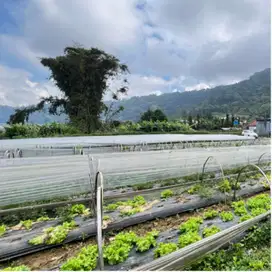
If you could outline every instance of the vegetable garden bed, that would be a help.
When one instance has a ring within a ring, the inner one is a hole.
[[[201,188],[195,188],[189,193],[183,193],[177,196],[172,196],[173,192],[169,190],[161,192],[161,199],[153,199],[148,202],[141,196],[136,196],[133,200],[120,202],[109,204],[106,208],[107,212],[104,219],[105,227],[105,232],[113,230],[120,229],[151,220],[158,218],[162,218],[177,214],[179,214],[230,200],[232,199],[232,194],[227,195],[218,191],[214,191],[212,195],[206,195],[206,197],[202,197],[197,194]],[[96,227],[93,219],[88,218],[88,211],[85,211],[85,216],[75,216],[76,226],[65,228],[65,226],[59,227],[56,226],[60,224],[60,220],[45,221],[37,223],[30,227],[30,230],[23,229],[13,230],[12,229],[5,231],[0,239],[0,261],[3,261],[57,246],[62,244],[80,240],[96,235]],[[242,184],[237,196],[241,197],[258,193],[266,189],[261,184],[253,184],[249,181]],[[63,240],[53,239],[51,238],[55,232],[62,233]],[[29,244],[32,238],[43,237],[35,240],[35,243]],[[51,227],[58,227],[57,230],[51,229],[52,234],[47,232]],[[225,188],[223,189],[231,192],[231,189]],[[221,186],[225,186],[226,181],[224,181]],[[220,185],[218,189],[222,191]],[[84,214],[84,209],[80,212]],[[45,228],[47,231],[43,231]]]
[[[104,259],[106,263],[105,270],[130,270],[144,263],[150,262],[155,258],[162,256],[180,248],[182,248],[203,238],[216,233],[248,219],[252,216],[255,216],[270,209],[270,195],[263,193],[250,198],[245,202],[241,200],[232,203],[229,207],[225,207],[224,211],[218,210],[215,206],[187,217],[185,221],[177,227],[160,232],[154,229],[144,233],[139,233],[140,225],[134,227],[135,231],[127,230],[119,233],[115,236],[106,236],[106,245],[104,249]],[[64,262],[62,260],[55,269],[68,270],[92,270],[96,269],[97,253],[96,245],[90,245],[80,250],[77,255]],[[265,227],[257,228],[251,228],[252,234],[247,235],[246,242],[251,244],[247,244],[247,249],[251,246],[253,242],[259,241],[268,244],[268,228],[271,226],[269,221]],[[196,262],[192,267],[215,267],[219,270],[224,270],[230,263],[227,257],[228,251],[224,256],[225,260],[216,261],[216,262],[211,261],[211,257],[215,255],[205,257],[204,261]],[[244,267],[246,264],[252,268],[257,268],[261,270],[269,265],[265,259],[264,263],[254,262],[250,262],[243,259],[240,266]],[[233,245],[231,249],[234,257],[242,252],[233,251]],[[256,241],[255,235],[261,238]],[[243,255],[247,254],[243,247]],[[262,234],[266,230],[266,236]],[[246,232],[243,236],[249,233]]]

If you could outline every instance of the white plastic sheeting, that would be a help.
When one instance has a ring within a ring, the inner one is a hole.
[[[96,154],[95,159],[99,161],[98,167],[94,167],[92,175],[98,170],[102,172],[104,177],[104,188],[113,188],[119,186],[132,185],[137,183],[184,176],[197,172],[201,173],[203,164],[209,156],[215,157],[207,163],[207,171],[219,170],[218,161],[225,168],[233,167],[239,165],[244,165],[248,163],[256,163],[261,155],[266,152],[262,160],[263,162],[266,158],[270,158],[270,145],[260,146],[251,146],[218,148],[202,149],[172,150],[124,153],[112,153]],[[63,156],[53,157],[4,159],[0,160],[0,206],[13,204],[37,200],[41,200],[74,195],[85,193],[90,190],[89,171],[89,165],[88,156],[76,155],[74,156]]]
[[[111,145],[124,144],[128,145],[146,143],[146,144],[151,143],[179,142],[186,141],[184,142],[193,141],[223,141],[250,140],[254,140],[254,137],[240,136],[236,135],[216,134],[200,135],[192,134],[194,135],[184,134],[149,134],[145,135],[129,135],[107,136],[94,136],[72,137],[65,137],[43,138],[24,139],[4,140],[0,140],[0,149],[19,148],[33,147],[38,145],[49,146],[61,146],[90,145]]]

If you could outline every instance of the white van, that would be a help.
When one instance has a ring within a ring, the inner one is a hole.
[[[251,130],[243,130],[242,133],[243,136],[246,136],[258,138],[258,134]]]

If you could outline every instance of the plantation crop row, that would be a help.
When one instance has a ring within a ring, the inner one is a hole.
[[[151,226],[144,228],[145,224],[138,225],[129,230],[124,230],[116,235],[107,237],[104,249],[105,270],[129,270],[167,254],[196,242],[237,224],[264,212],[270,209],[271,202],[269,194],[260,194],[245,200],[241,200],[233,202],[228,205],[224,205],[214,206],[184,217],[172,218],[172,224],[171,231],[168,226],[160,225],[160,221],[154,221]],[[224,270],[228,267],[239,269],[247,267],[253,270],[263,270],[270,266],[269,258],[264,256],[259,259],[249,259],[247,255],[247,250],[260,245],[268,247],[270,235],[268,235],[270,227],[270,221],[257,228],[251,228],[244,241],[233,246],[229,249],[233,257],[241,257],[235,262],[231,263],[226,250],[221,250],[219,260],[214,254],[206,257],[203,260],[193,263],[189,269],[202,270],[201,268],[213,268],[213,270]],[[96,244],[92,244],[82,248],[76,255],[65,261],[61,261],[56,268],[63,270],[72,270],[76,271],[83,270],[94,270],[97,266],[97,260],[98,254]],[[48,244],[52,243],[53,239],[61,239],[66,228],[67,229],[76,227],[71,223],[65,223],[57,229],[50,229],[45,230],[47,237],[42,236]],[[28,242],[32,243],[40,243],[41,237],[37,236]],[[55,235],[51,236],[49,235],[55,231]],[[143,199],[137,201],[142,203]],[[74,210],[74,212],[79,212],[79,210]]]
[[[198,187],[194,186],[186,191],[188,192],[175,190],[175,194],[170,189],[162,191],[159,198],[154,197],[148,200],[138,194],[133,200],[123,201],[118,201],[105,206],[106,215],[104,219],[104,223],[107,231],[114,229],[119,229],[158,218],[162,218],[176,214],[215,204],[232,198],[231,185],[228,180],[223,180],[217,187],[213,186],[211,190],[208,184]],[[90,211],[82,205],[76,205],[68,209],[60,211],[60,218],[56,220],[50,220],[49,216],[45,214],[35,222],[28,220],[21,221],[17,226],[9,227],[2,226],[2,237],[0,240],[0,259],[5,259],[26,254],[30,252],[38,251],[64,242],[68,242],[92,236],[96,234],[96,229],[93,219],[88,219],[91,215]],[[242,196],[259,192],[266,189],[266,184],[262,182],[262,178],[260,182],[249,180],[243,182],[238,189],[238,195]],[[76,224],[69,225],[68,223],[75,218]],[[55,238],[58,232],[61,238]],[[14,236],[21,239],[14,241]],[[44,227],[48,230],[43,231]],[[65,223],[60,225],[61,221]],[[80,214],[84,216],[76,216]]]

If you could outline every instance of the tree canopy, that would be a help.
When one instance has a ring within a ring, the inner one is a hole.
[[[140,120],[143,121],[154,121],[152,122],[161,121],[168,121],[167,117],[162,110],[158,109],[154,110],[148,109],[147,111],[143,113]]]
[[[109,110],[103,102],[103,97],[107,91],[111,91],[113,100],[118,100],[121,94],[126,94],[128,88],[126,79],[124,79],[121,88],[114,90],[109,90],[108,83],[110,79],[114,79],[121,75],[125,75],[130,72],[125,64],[121,64],[117,58],[96,48],[86,49],[79,46],[64,48],[64,55],[53,58],[41,58],[41,64],[49,69],[51,73],[50,79],[52,78],[62,93],[62,98],[51,96],[47,98],[43,98],[38,105],[18,110],[15,113],[10,119],[10,123],[22,122],[22,119],[27,119],[30,113],[42,109],[46,103],[49,103],[49,112],[52,114],[58,114],[65,113],[69,116],[71,123],[82,131],[87,133],[99,129],[101,124],[100,119],[100,115],[104,109]]]

